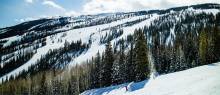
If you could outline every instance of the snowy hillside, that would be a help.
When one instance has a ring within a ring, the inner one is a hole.
[[[107,40],[112,42],[112,44],[117,43],[120,39],[124,39],[129,35],[133,35],[135,29],[147,27],[148,44],[152,42],[152,36],[154,31],[160,32],[160,43],[165,43],[168,45],[172,44],[176,36],[179,31],[191,31],[186,29],[195,30],[195,35],[204,23],[212,25],[211,16],[218,14],[220,5],[217,4],[216,6],[202,5],[201,6],[181,7],[173,8],[165,10],[159,10],[143,11],[124,13],[115,13],[96,15],[90,15],[75,17],[65,17],[44,19],[34,20],[36,21],[25,22],[15,26],[0,29],[0,63],[1,69],[0,76],[0,80],[4,80],[12,76],[17,76],[23,71],[28,71],[30,67],[36,65],[39,60],[51,50],[59,49],[65,47],[65,42],[74,42],[81,41],[89,46],[83,51],[77,51],[71,54],[68,52],[70,56],[70,60],[68,61],[54,63],[51,67],[57,68],[61,68],[70,67],[75,64],[80,63],[92,58],[98,51],[103,53]],[[118,36],[117,36],[110,39],[105,35],[109,36],[111,34],[116,34],[121,28],[124,32]],[[187,16],[194,17],[199,20],[188,20]],[[189,23],[188,27],[185,23]],[[208,15],[207,17],[203,15]]]
[[[107,24],[106,24],[95,26],[84,28],[76,29],[64,32],[65,33],[59,33],[53,36],[48,36],[46,40],[46,45],[38,49],[37,48],[37,52],[28,62],[9,73],[8,72],[7,76],[16,75],[20,72],[25,69],[27,70],[29,66],[33,65],[39,58],[40,60],[41,55],[45,55],[49,50],[50,49],[56,49],[62,47],[63,47],[65,41],[71,42],[72,41],[76,41],[81,39],[83,43],[88,43],[89,39],[93,40],[92,41],[92,44],[90,49],[85,53],[81,55],[72,61],[70,64],[71,65],[85,61],[85,60],[90,58],[95,55],[98,51],[102,52],[104,49],[104,44],[100,44],[99,42],[101,38],[101,36],[106,34],[106,33],[110,32],[110,30],[103,30],[105,29],[111,26],[112,27],[122,24],[126,22],[133,21],[141,18],[145,18],[149,16],[148,15],[144,16],[131,17],[131,18],[121,20]],[[124,28],[124,31],[128,31],[122,35],[121,34],[121,38],[126,36],[129,34],[133,34],[135,28],[142,27],[147,24],[151,22],[150,21],[157,17],[157,15],[153,15],[151,18],[131,27],[128,27]],[[61,42],[59,41],[60,39],[64,41]],[[6,78],[6,76],[4,76],[1,78]],[[100,30],[102,30],[104,31],[100,31]],[[116,38],[115,41],[117,40]],[[11,38],[10,40],[12,40]],[[63,36],[64,35],[66,36]],[[113,41],[112,42],[113,44]]]
[[[142,81],[137,83],[130,83],[114,86],[104,88],[89,90],[82,93],[81,95],[219,95],[220,93],[220,74],[219,76],[220,70],[220,63],[213,63],[215,64],[211,64],[203,66],[197,67],[183,71],[168,74],[157,76],[159,77],[154,78],[150,77],[152,78],[149,80]],[[126,86],[128,87],[128,91],[126,91]]]

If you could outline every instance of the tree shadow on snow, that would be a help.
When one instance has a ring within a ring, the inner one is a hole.
[[[144,88],[144,87],[148,81],[149,80],[145,80],[140,82],[134,83],[133,82],[130,86],[130,91],[133,91],[138,90]]]
[[[212,64],[208,64],[208,66],[218,66],[218,65],[214,63]]]
[[[106,94],[112,91],[117,89],[122,89],[127,86],[126,85],[128,85],[126,82],[125,84],[117,85],[116,86],[110,86],[111,87],[99,88],[99,89],[93,89],[93,90],[91,90],[92,93],[89,92],[84,92],[87,93],[85,95],[101,95],[105,93]],[[84,95],[84,94],[83,95]]]
[[[107,94],[111,92],[112,91],[116,90],[120,90],[123,91],[121,92],[126,91],[126,86],[129,92],[130,92],[144,88],[144,87],[148,81],[149,80],[145,80],[143,81],[142,81],[134,83],[135,82],[120,84],[122,85],[111,86],[103,88],[95,89],[90,90],[83,93],[82,95],[98,95]]]

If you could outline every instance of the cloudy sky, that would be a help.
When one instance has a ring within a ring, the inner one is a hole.
[[[164,9],[172,7],[187,5],[206,3],[219,3],[220,5],[220,0],[0,0],[0,28],[9,26],[17,24],[25,21],[32,20],[45,17],[58,16],[77,16],[83,14],[92,14],[101,13],[112,12],[133,11],[139,10],[160,9]]]

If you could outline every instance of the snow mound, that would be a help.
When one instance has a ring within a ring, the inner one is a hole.
[[[182,71],[159,76],[155,78],[151,78],[151,79],[135,83],[127,83],[115,86],[90,90],[81,93],[81,95],[220,95],[220,63],[213,63],[215,64],[211,64],[198,67]],[[126,92],[126,87],[128,88]]]

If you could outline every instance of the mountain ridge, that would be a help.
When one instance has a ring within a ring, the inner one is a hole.
[[[71,58],[69,62],[63,62],[71,65],[85,61],[95,55],[98,51],[103,52],[105,43],[111,40],[112,44],[117,43],[120,39],[124,38],[129,35],[133,35],[135,29],[147,27],[148,43],[150,44],[153,38],[149,35],[154,33],[151,31],[160,31],[161,33],[160,39],[169,46],[172,44],[178,33],[177,31],[181,30],[190,31],[185,28],[192,29],[197,26],[202,27],[204,23],[213,24],[211,16],[212,17],[219,13],[220,4],[200,4],[198,5],[187,6],[171,8],[163,10],[156,10],[142,11],[123,13],[119,13],[95,15],[88,15],[76,17],[63,17],[52,19],[42,19],[31,21],[26,22],[10,27],[0,29],[0,43],[1,55],[0,53],[1,61],[1,69],[5,68],[6,64],[11,64],[19,58],[18,55],[22,57],[27,57],[27,59],[20,62],[19,67],[15,67],[10,71],[6,71],[1,73],[1,80],[5,80],[11,76],[18,76],[20,72],[24,70],[28,71],[30,66],[35,65],[42,56],[47,54],[51,50],[60,48],[65,47],[65,42],[75,42],[80,41],[85,44],[89,46],[88,50],[83,51],[78,55],[71,55],[77,57]],[[197,16],[198,21],[188,21],[190,20],[184,16],[188,15],[193,19],[193,15]],[[192,24],[191,28],[188,26],[184,26],[184,23],[188,23]],[[182,22],[182,28],[174,27],[181,24],[176,22]],[[105,35],[113,35],[112,38],[110,37],[105,38]],[[121,28],[124,32],[121,34],[118,32]],[[195,28],[195,32],[196,34],[200,28]],[[62,65],[62,62],[58,62],[58,65]],[[208,19],[204,19],[207,15]],[[183,21],[179,20],[183,18]],[[120,36],[113,36],[118,35]]]

